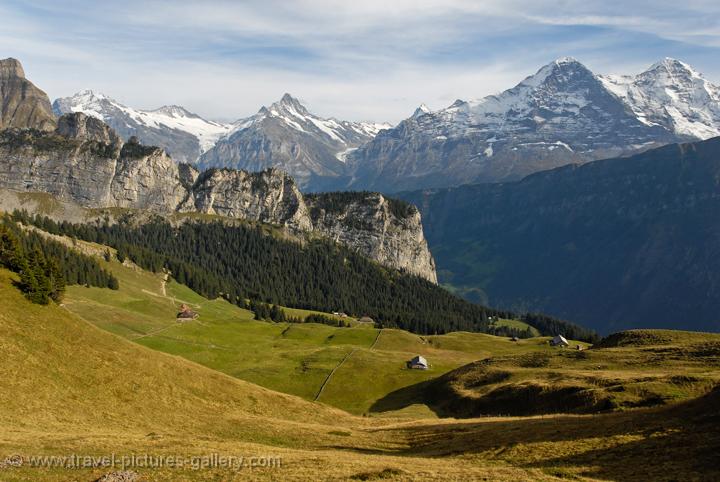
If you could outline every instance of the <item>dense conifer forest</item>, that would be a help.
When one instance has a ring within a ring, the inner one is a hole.
[[[115,247],[121,261],[126,257],[145,269],[157,272],[168,270],[176,281],[187,285],[202,295],[210,298],[223,297],[236,304],[253,309],[261,319],[283,321],[278,313],[271,315],[271,304],[327,312],[341,311],[357,316],[369,316],[384,327],[396,327],[420,334],[439,334],[459,330],[521,336],[528,336],[528,332],[505,327],[490,327],[489,317],[515,318],[515,314],[495,310],[468,302],[422,278],[386,268],[344,247],[328,241],[316,240],[304,244],[275,238],[266,234],[259,225],[230,225],[220,222],[188,222],[176,227],[160,218],[139,226],[123,223],[86,224],[56,223],[48,218],[15,212],[15,220],[31,223],[50,233],[60,234]],[[591,339],[595,334],[575,325],[548,317],[532,316],[534,326],[544,334],[562,333],[573,339]]]
[[[23,230],[6,215],[0,222],[0,266],[20,274],[20,279],[17,286],[31,302],[47,305],[51,300],[55,302],[61,301],[66,286],[75,284],[118,289],[118,280],[99,265],[96,260],[58,242],[46,238],[36,232]]]

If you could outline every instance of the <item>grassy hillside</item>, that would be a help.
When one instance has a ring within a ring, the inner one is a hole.
[[[718,423],[720,402],[716,392],[686,404],[597,415],[557,415],[538,418],[487,418],[464,421],[432,419],[408,422],[395,419],[354,417],[334,408],[268,390],[209,369],[192,362],[139,346],[146,339],[163,340],[164,331],[143,339],[140,330],[166,329],[168,324],[157,316],[173,311],[180,300],[200,306],[201,318],[193,324],[240,328],[251,339],[268,328],[289,328],[248,320],[249,315],[221,302],[207,302],[180,285],[168,285],[166,293],[177,301],[162,296],[162,279],[126,267],[118,271],[126,287],[118,292],[89,288],[72,288],[84,295],[70,294],[66,307],[32,305],[10,284],[14,275],[0,270],[0,333],[0,374],[4,389],[0,393],[0,480],[94,480],[111,470],[99,467],[82,469],[34,468],[27,463],[31,455],[153,455],[207,456],[213,454],[281,457],[281,467],[246,469],[134,468],[149,480],[346,479],[363,480],[398,478],[409,480],[457,479],[524,480],[555,480],[568,479],[659,480],[681,474],[685,479],[716,479],[720,474],[714,461],[720,446]],[[347,402],[365,390],[383,392],[396,383],[380,376],[383,363],[392,363],[391,354],[421,352],[446,364],[459,363],[466,356],[503,356],[522,350],[526,355],[547,353],[543,339],[524,340],[514,344],[481,334],[459,333],[444,336],[422,337],[397,330],[385,330],[372,341],[373,328],[339,329],[310,324],[290,326],[286,337],[302,348],[302,342],[325,340],[334,333],[341,343],[323,349],[355,347],[362,356],[349,358],[347,375],[342,384],[328,384],[323,395]],[[26,464],[19,468],[3,465],[5,455],[23,456]],[[81,311],[97,324],[122,334],[118,336],[93,326],[69,310]],[[409,372],[414,377],[434,376],[441,369],[436,365],[428,372]],[[242,335],[221,340],[225,348],[241,341]],[[267,347],[285,346],[284,338],[277,336]],[[179,345],[192,347],[182,331],[171,335],[185,341]],[[621,353],[627,348],[603,348],[597,352]],[[231,308],[236,318],[212,321],[208,318],[227,316]],[[426,412],[406,407],[416,416]],[[103,295],[117,296],[111,304]],[[718,372],[709,364],[708,373]]]
[[[351,329],[315,324],[275,323],[253,320],[253,314],[221,299],[209,301],[184,286],[138,268],[102,261],[120,280],[121,290],[114,292],[96,288],[70,287],[65,302],[67,309],[102,328],[153,349],[180,356],[239,379],[310,400],[317,400],[352,413],[402,417],[468,416],[573,412],[595,412],[664,404],[699,396],[720,380],[720,368],[711,344],[719,336],[672,332],[673,339],[659,331],[653,337],[630,332],[621,335],[628,347],[582,350],[552,348],[546,336],[516,341],[478,333],[456,332],[444,335],[422,336],[395,329],[379,330],[367,324],[355,324]],[[199,319],[179,324],[174,317],[181,303],[186,303],[200,314]],[[432,366],[426,371],[408,370],[404,363],[418,353],[426,357]],[[676,349],[686,357],[669,356],[660,363],[658,351]],[[656,344],[673,340],[676,345],[660,348]],[[586,343],[570,342],[573,349],[578,344],[587,349]],[[304,314],[290,309],[294,316]]]
[[[82,224],[58,223],[46,217],[31,216],[24,212],[15,211],[12,218],[21,223],[34,225],[48,232],[108,245],[117,249],[121,259],[129,259],[145,269],[157,273],[167,270],[172,273],[174,279],[210,299],[222,297],[242,307],[263,302],[321,311],[344,311],[358,317],[369,316],[388,327],[398,327],[415,333],[434,334],[461,330],[502,335],[528,335],[508,325],[489,326],[489,317],[518,318],[513,313],[496,310],[468,302],[421,278],[384,267],[347,248],[328,241],[317,240],[302,244],[280,240],[265,234],[262,230],[240,224],[230,225],[220,222],[195,222],[174,226],[159,216],[139,226],[125,221],[118,223]],[[588,341],[596,340],[596,333],[565,321],[526,314],[522,318],[546,335],[554,335],[559,332]],[[283,321],[277,314],[260,318]]]
[[[273,323],[253,320],[254,314],[220,299],[209,301],[183,285],[164,281],[163,277],[112,261],[100,262],[120,280],[120,290],[114,291],[76,286],[69,287],[64,303],[67,309],[97,326],[148,347],[183,357],[232,376],[310,400],[316,399],[354,413],[368,412],[375,402],[394,390],[421,382],[495,352],[521,353],[525,351],[525,343],[512,343],[508,339],[481,334],[461,333],[425,337],[394,329],[378,329],[366,324],[356,324],[349,329],[316,324]],[[404,363],[417,354],[425,355],[432,364],[429,371],[407,370]],[[178,324],[175,317],[181,303],[189,304],[201,316],[193,321]],[[286,309],[293,316],[307,315],[315,312]],[[550,349],[539,343],[537,349]],[[419,406],[420,413],[428,413]]]
[[[422,454],[442,459],[449,456],[460,456],[464,464],[495,464],[506,463],[542,471],[544,478],[556,477],[568,480],[663,481],[684,480],[719,480],[720,466],[716,463],[720,443],[720,387],[701,397],[675,405],[594,415],[560,415],[537,417],[488,417],[461,421],[450,419],[434,423],[418,422],[390,428],[390,432],[415,441],[412,448],[404,452],[408,455]]]
[[[15,275],[0,269],[0,300],[5,308],[0,313],[0,348],[2,387],[0,401],[0,480],[94,480],[110,470],[103,468],[67,469],[30,467],[29,458],[36,455],[108,455],[127,456],[134,454],[205,456],[213,454],[281,457],[281,468],[256,468],[238,472],[215,468],[197,471],[188,468],[136,469],[153,480],[239,480],[249,478],[346,478],[389,472],[419,477],[477,477],[486,472],[499,478],[528,477],[536,471],[503,465],[490,467],[459,465],[450,459],[441,461],[419,457],[399,457],[396,451],[409,445],[402,439],[392,439],[376,430],[371,419],[357,418],[335,409],[272,391],[219,373],[185,360],[148,349],[90,325],[62,307],[32,305],[10,284]],[[7,467],[5,456],[19,455],[27,462],[20,468]]]
[[[588,413],[667,404],[700,396],[706,393],[720,382],[720,335],[661,331],[656,332],[644,331],[641,337],[635,332],[626,332],[613,336],[614,340],[625,339],[620,347],[606,348],[604,344],[586,350],[561,349],[516,355],[495,354],[488,359],[477,361],[448,373],[424,387],[423,392],[431,407],[438,413],[445,416],[466,417],[485,415],[528,415],[554,413]],[[616,345],[611,339],[607,344]],[[641,338],[645,343],[637,343]]]

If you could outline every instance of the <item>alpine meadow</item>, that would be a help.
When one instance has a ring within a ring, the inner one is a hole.
[[[720,8],[713,3],[567,2],[368,1],[358,4],[325,1],[89,2],[1,1],[0,112],[0,481],[73,481],[106,482],[278,480],[720,481],[720,223],[720,69]]]

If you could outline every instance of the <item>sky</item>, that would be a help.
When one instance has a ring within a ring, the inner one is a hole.
[[[170,104],[181,105],[207,118],[230,121],[254,114],[263,105],[269,105],[288,92],[302,100],[315,114],[349,120],[398,121],[411,115],[422,102],[437,110],[459,99],[475,99],[510,88],[556,58],[572,55],[596,73],[636,74],[666,56],[686,61],[716,84],[720,84],[720,2],[688,0],[624,1],[432,0],[349,0],[123,1],[0,0],[0,58],[14,57],[22,61],[27,77],[54,99],[86,89],[102,92],[132,107],[148,109]]]

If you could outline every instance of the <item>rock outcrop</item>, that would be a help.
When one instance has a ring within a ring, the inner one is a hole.
[[[76,203],[87,208],[123,208],[140,209],[162,214],[178,212],[198,212],[279,225],[294,233],[313,233],[346,245],[386,266],[407,271],[436,283],[434,262],[425,242],[419,211],[402,201],[390,200],[379,194],[359,193],[333,193],[304,197],[291,177],[283,171],[271,169],[256,173],[226,169],[212,169],[202,172],[187,164],[177,164],[160,148],[142,145],[132,138],[126,144],[103,122],[80,113],[62,115],[54,132],[42,132],[35,129],[6,129],[0,132],[0,188],[23,192],[40,192],[52,194],[60,201]]]
[[[18,60],[11,58],[0,60],[0,129],[9,127],[26,128],[34,128],[47,131],[51,131],[55,128],[56,122],[49,99],[46,93],[38,88],[31,82],[27,80],[22,66]]]
[[[113,129],[103,122],[99,120],[81,113],[62,116],[59,120],[57,128],[57,133],[64,137],[90,141],[94,141],[114,146],[121,146],[122,142],[120,138]]]
[[[378,193],[363,193],[326,193],[306,196],[306,202],[309,207],[314,230],[340,243],[355,247],[361,252],[383,264],[392,266],[415,274],[437,283],[435,264],[424,236],[421,215],[415,206],[394,199],[390,199]]]
[[[192,187],[189,198],[180,209],[186,211],[194,211],[236,218],[242,218],[286,226],[296,230],[311,231],[313,226],[303,197],[293,179],[280,170],[272,169],[256,173],[226,169],[211,169],[201,173]]]

